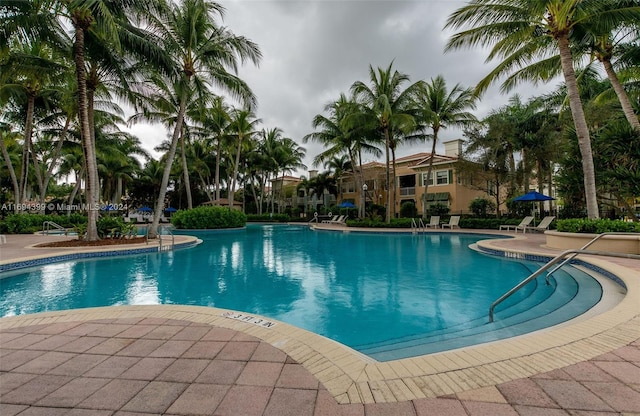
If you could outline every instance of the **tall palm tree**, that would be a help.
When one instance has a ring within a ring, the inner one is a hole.
[[[562,71],[567,88],[571,112],[577,134],[582,160],[586,204],[588,218],[599,218],[592,148],[573,63],[570,34],[576,26],[585,22],[610,21],[613,28],[628,12],[626,1],[580,0],[543,0],[534,2],[527,0],[472,0],[467,4],[450,15],[445,27],[457,29],[464,27],[471,27],[452,36],[446,46],[446,51],[471,46],[493,46],[488,59],[502,59],[501,63],[478,84],[477,91],[482,92],[500,76],[511,73],[519,67],[523,69],[512,74],[503,84],[503,89],[509,89],[522,80],[546,80],[553,71],[554,56],[559,52]]]
[[[476,117],[467,110],[476,108],[476,97],[471,88],[465,88],[458,84],[448,91],[445,79],[440,75],[428,83],[421,84],[417,97],[418,109],[423,115],[425,124],[431,129],[432,148],[425,183],[424,197],[426,202],[426,196],[431,175],[438,137],[440,131],[449,127],[467,127],[477,122]],[[422,203],[424,216],[426,216],[426,203]]]
[[[395,216],[396,209],[395,180],[391,180],[390,152],[393,152],[393,172],[395,172],[395,154],[396,138],[401,134],[408,134],[416,129],[415,110],[412,106],[413,98],[418,91],[420,82],[413,83],[403,90],[403,84],[410,81],[408,75],[392,70],[393,62],[385,69],[378,67],[376,71],[370,64],[369,68],[370,86],[360,80],[351,85],[351,91],[364,106],[364,113],[352,119],[359,123],[363,122],[376,127],[374,131],[380,135],[385,145],[386,181],[388,189],[387,198],[386,223],[390,223],[391,216]]]
[[[225,102],[223,96],[218,96],[213,99],[212,103],[205,108],[199,119],[204,131],[208,133],[210,140],[214,143],[216,160],[215,161],[215,175],[214,179],[215,193],[213,200],[220,201],[220,172],[222,153],[222,147],[225,134],[231,119],[229,114],[231,110]]]
[[[240,157],[242,152],[243,146],[245,146],[247,141],[252,139],[253,135],[257,134],[257,126],[262,120],[255,117],[255,115],[250,109],[236,109],[230,113],[231,121],[227,129],[229,135],[233,137],[236,145],[235,159],[233,165],[233,173],[229,187],[229,209],[233,208],[235,187],[240,169]]]
[[[156,236],[160,218],[158,214],[164,207],[166,191],[188,101],[192,96],[208,94],[207,82],[212,82],[251,106],[255,104],[255,99],[248,85],[234,74],[237,70],[239,61],[243,63],[247,60],[257,64],[262,56],[257,45],[242,36],[238,36],[225,27],[218,26],[215,16],[224,17],[224,8],[219,4],[204,0],[186,0],[178,4],[171,4],[170,12],[151,20],[152,31],[161,35],[164,40],[163,47],[171,57],[176,80],[180,83],[179,92],[179,107],[170,147],[167,153],[162,185],[155,206],[155,214],[149,235],[152,239]]]
[[[339,199],[342,200],[342,177],[345,172],[352,170],[352,166],[348,156],[343,154],[339,156],[335,156],[328,160],[324,162],[324,168],[328,170],[331,174],[333,178],[338,180],[338,185]]]

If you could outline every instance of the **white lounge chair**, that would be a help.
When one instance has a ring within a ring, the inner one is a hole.
[[[430,218],[430,222],[424,226],[427,228],[432,228],[430,227],[436,228],[440,228],[440,216],[431,216]]]
[[[346,222],[346,215],[340,215],[337,220],[333,221],[333,220],[328,222],[328,223],[333,224],[345,224]]]
[[[514,225],[508,224],[500,225],[499,230],[513,230],[517,233],[518,230],[522,230],[524,234],[525,227],[529,226],[529,224],[533,221],[534,217],[532,216],[526,216],[518,225]]]
[[[442,228],[447,228],[447,227],[451,229],[456,228],[454,227],[460,228],[459,224],[460,216],[451,216],[449,222],[450,223],[444,223],[442,224]]]
[[[549,227],[551,223],[555,218],[555,216],[545,216],[537,226],[528,226],[524,228],[523,233],[527,230],[534,231],[543,232],[549,229]]]
[[[339,217],[339,215],[335,215],[330,219],[322,220],[322,223],[331,223],[337,221]]]

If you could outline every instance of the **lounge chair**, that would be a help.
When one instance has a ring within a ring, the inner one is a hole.
[[[346,224],[346,215],[340,215],[337,220],[333,221],[333,220],[328,222],[328,223],[333,224]]]
[[[424,226],[427,228],[432,228],[430,227],[436,228],[440,228],[440,216],[431,216],[430,218],[430,222]]]
[[[549,229],[549,227],[551,223],[555,218],[555,216],[545,216],[537,226],[528,226],[524,228],[523,233],[527,230],[534,231],[543,232]]]
[[[337,221],[339,217],[339,215],[335,215],[330,219],[323,220],[320,222],[325,223],[329,223]]]
[[[446,228],[447,227],[451,229],[456,228],[454,227],[460,228],[459,224],[460,216],[451,216],[449,222],[450,223],[444,223],[442,224],[442,228]]]
[[[508,224],[500,225],[499,230],[513,230],[517,233],[518,230],[522,230],[524,234],[525,227],[529,226],[529,224],[533,221],[534,217],[532,216],[526,216],[518,225],[514,225]]]

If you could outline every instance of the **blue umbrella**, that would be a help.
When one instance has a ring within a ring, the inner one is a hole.
[[[356,207],[352,202],[346,201],[338,205],[339,208],[356,208]]]
[[[164,210],[165,212],[169,212],[172,213],[177,211],[177,209],[173,207],[169,207]]]
[[[530,202],[534,203],[544,201],[555,200],[555,198],[542,194],[536,191],[531,191],[513,199],[513,201],[524,202]],[[532,209],[534,216],[534,225],[535,223],[535,211],[532,203]]]
[[[153,209],[147,206],[144,206],[140,208],[139,207],[138,211],[143,212],[152,212],[153,210]]]
[[[535,202],[543,201],[554,200],[555,198],[548,196],[545,195],[535,191],[531,191],[529,192],[513,199],[514,201]]]

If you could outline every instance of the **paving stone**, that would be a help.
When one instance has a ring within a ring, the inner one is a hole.
[[[30,345],[24,348],[26,349],[43,350],[50,351],[55,350],[59,347],[69,343],[78,339],[79,337],[75,336],[57,335],[52,335],[47,338],[39,342]]]
[[[199,341],[205,335],[209,332],[210,328],[209,326],[205,326],[201,327],[199,326],[193,327],[195,326],[191,326],[183,328],[170,339],[175,340]]]
[[[232,386],[218,407],[215,412],[215,416],[259,416],[263,414],[273,389],[271,387],[257,386]]]
[[[143,358],[135,364],[121,375],[120,378],[126,379],[145,380],[153,380],[176,360],[172,358]]]
[[[624,359],[617,355],[611,352],[610,353],[606,353],[598,356],[591,360],[592,362],[599,361],[624,361]]]
[[[456,394],[456,397],[461,400],[466,400],[487,402],[500,403],[507,403],[504,397],[498,389],[494,386],[490,386],[477,389],[469,390],[462,392]]]
[[[193,345],[194,341],[172,340],[167,340],[155,350],[148,355],[150,357],[169,357],[178,358]]]
[[[321,389],[318,393],[316,400],[315,411],[314,416],[364,416],[364,404],[338,404],[334,398],[329,394],[327,390]],[[466,416],[466,412],[462,414]],[[450,416],[456,416],[455,414]]]
[[[112,416],[113,412],[109,410],[86,409],[81,409],[77,408],[69,410],[69,413],[66,413],[65,416]],[[139,414],[137,416],[145,416]]]
[[[23,404],[30,405],[35,403],[42,398],[70,381],[71,377],[51,375],[39,375],[6,394],[2,396],[2,403]]]
[[[582,362],[563,368],[563,370],[570,375],[577,381],[614,381],[615,379],[609,374],[594,364],[590,362]]]
[[[319,385],[319,380],[300,364],[285,364],[277,381],[276,387],[294,388],[303,389],[317,389]]]
[[[109,338],[97,337],[93,337],[88,336],[77,338],[69,343],[56,348],[56,351],[65,352],[82,353],[106,341]]]
[[[261,362],[253,362],[249,361],[246,365],[236,381],[236,384],[241,385],[266,386],[275,386],[276,383],[282,371],[284,365],[283,363]]]
[[[19,405],[3,403],[0,402],[0,415],[7,416],[14,416],[26,409],[29,407],[25,405]]]
[[[42,374],[46,373],[52,369],[76,356],[78,354],[49,351],[16,368],[15,371],[23,373],[29,373]]]
[[[518,416],[517,412],[508,404],[494,403],[485,402],[465,401],[460,402],[465,408],[470,416]]]
[[[223,349],[227,342],[219,341],[196,341],[182,356],[182,358],[194,358],[211,359],[216,358],[219,352]]]
[[[221,402],[230,387],[227,385],[203,384],[191,384],[177,399],[167,410],[167,414],[192,415],[211,415]]]
[[[27,348],[32,345],[41,342],[49,337],[49,335],[39,334],[25,334],[22,336],[14,339],[7,342],[3,342],[2,347],[4,349],[14,349],[18,350]]]
[[[225,360],[231,360],[248,361],[256,350],[259,343],[257,342],[230,342],[218,353],[217,358]]]
[[[378,403],[366,404],[364,405],[365,411],[366,416],[415,416],[416,414],[413,403],[408,401],[396,403]]]
[[[230,341],[233,337],[235,335],[236,331],[230,329],[218,327],[214,327],[209,329],[209,330],[201,339],[201,341]]]
[[[269,344],[265,342],[260,342],[257,348],[253,354],[250,360],[256,361],[285,362],[287,356],[284,352]]]
[[[196,380],[197,383],[218,384],[225,384],[229,385],[234,384],[240,374],[246,365],[244,361],[234,361],[218,360],[216,359],[209,364],[202,372]]]
[[[535,379],[543,379],[564,380],[573,380],[573,378],[568,374],[561,369],[557,369],[551,371],[539,374],[534,375],[530,378]]]
[[[111,381],[86,399],[77,406],[83,408],[96,409],[115,410],[119,409],[137,395],[148,383],[147,381],[133,380],[123,380],[117,379]]]
[[[148,384],[121,409],[124,411],[156,413],[160,414],[165,412],[187,387],[188,385],[184,383],[178,383],[159,381],[153,381]]]
[[[87,377],[94,377],[115,378],[119,376],[141,360],[141,358],[135,357],[125,357],[111,356],[113,357],[108,357],[102,362],[88,371],[84,375]]]
[[[558,408],[559,406],[531,379],[520,379],[514,381],[501,384],[496,386],[508,403],[521,405],[534,406],[548,408]]]
[[[640,384],[640,368],[631,363],[627,362],[596,362],[595,365],[614,377],[624,383],[633,384]]]
[[[636,363],[640,363],[640,348],[636,346],[626,346],[613,351],[613,355],[614,354],[622,358],[627,361]]]
[[[100,326],[90,333],[91,336],[102,337],[118,337],[125,331],[129,329],[133,325],[125,324],[118,324],[115,323],[111,324],[104,324]]]
[[[38,376],[35,374],[1,372],[0,375],[0,402],[2,401],[1,396],[28,382]]]
[[[18,350],[6,355],[1,358],[0,363],[0,371],[9,371],[13,370],[18,367],[33,360],[42,355],[45,354],[45,351]]]
[[[49,371],[48,374],[52,374],[74,376],[79,376],[83,374],[100,363],[107,359],[107,356],[99,355],[82,354],[74,357]]]
[[[61,334],[74,328],[81,324],[81,322],[61,322],[59,323],[54,323],[42,325],[39,329],[34,328],[32,329],[37,329],[33,333],[44,334]]]
[[[286,389],[288,388],[276,388],[273,392],[266,408],[263,414],[265,416],[313,416],[314,412],[314,407],[317,394],[317,390]]]
[[[520,416],[568,416],[571,414],[566,411],[562,409],[544,407],[540,407],[520,405],[514,405],[513,407]]]
[[[163,344],[163,340],[136,339],[126,347],[117,352],[117,355],[128,356],[146,357],[147,356],[154,351]]]
[[[101,343],[84,352],[86,353],[93,354],[97,354],[112,355],[117,353],[135,341],[134,339],[128,338],[129,339],[121,338],[108,338]]]
[[[91,333],[95,332],[100,334],[99,330],[104,327],[108,325],[102,323],[94,322],[84,322],[68,330],[63,333],[64,335],[85,336]],[[99,336],[111,336],[109,335],[96,335]]]
[[[74,407],[108,383],[110,379],[92,378],[76,378],[43,398],[36,403],[36,406],[65,407]]]
[[[595,394],[601,398],[615,410],[619,412],[635,412],[640,413],[640,392],[634,390],[620,383],[600,382],[585,382],[584,385]]]
[[[179,326],[173,325],[160,325],[154,329],[143,336],[142,338],[151,339],[156,339],[167,340],[173,337],[177,333],[183,329]]]
[[[146,325],[136,324],[118,333],[116,337],[131,338],[137,339],[146,335],[158,327],[155,325]]]
[[[22,416],[62,416],[67,415],[68,409],[63,408],[41,407],[29,407],[19,414]]]
[[[413,401],[417,416],[447,415],[448,416],[466,416],[467,414],[459,400],[455,399],[451,399],[437,398],[433,399],[420,399]]]
[[[209,364],[209,360],[195,359],[178,359],[162,372],[157,378],[157,380],[190,383],[194,382],[196,379]]]
[[[561,408],[566,409],[586,410],[609,411],[613,410],[612,408],[578,382],[574,381],[556,380],[548,380],[540,379],[535,381]]]

